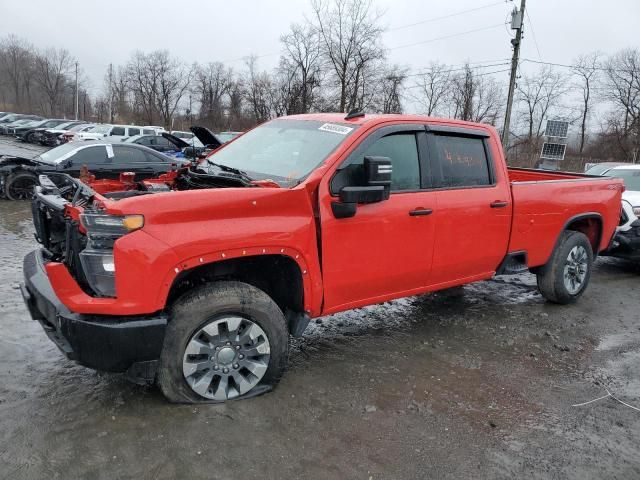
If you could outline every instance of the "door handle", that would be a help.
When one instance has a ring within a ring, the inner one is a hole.
[[[430,215],[434,212],[433,211],[432,209],[424,208],[418,208],[411,211],[409,211],[409,215],[412,216],[425,216]]]
[[[508,206],[508,202],[506,201],[495,201],[490,204],[491,209],[492,208],[502,208]]]

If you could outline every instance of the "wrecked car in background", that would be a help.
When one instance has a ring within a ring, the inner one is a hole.
[[[167,156],[143,146],[131,144],[116,144],[89,141],[77,143],[68,143],[52,149],[31,159],[12,156],[0,156],[0,195],[11,200],[20,200],[32,198],[34,187],[38,181],[38,175],[49,172],[65,173],[75,177],[79,176],[83,167],[88,167],[97,178],[118,178],[122,172],[134,172],[141,178],[150,178],[169,171],[184,164],[183,160]]]
[[[62,119],[46,119],[27,126],[18,127],[13,129],[13,135],[18,139],[27,143],[33,143],[37,142],[40,136],[40,132],[46,129],[56,127],[64,123],[68,122],[68,120]]]

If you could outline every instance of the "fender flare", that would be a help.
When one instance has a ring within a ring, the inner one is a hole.
[[[543,270],[548,264],[551,257],[558,247],[561,240],[562,233],[568,230],[569,224],[582,220],[594,219],[599,221],[600,226],[596,243],[597,246],[593,253],[594,260],[598,255],[598,250],[602,237],[603,224],[602,215],[597,212],[588,212],[586,213],[578,214],[571,217],[566,221],[558,233],[557,238],[546,262],[542,265],[531,269],[532,273],[536,273]]]
[[[255,257],[269,255],[278,255],[286,257],[292,260],[298,265],[302,278],[304,298],[303,302],[305,313],[311,315],[318,314],[322,296],[322,281],[319,266],[307,260],[304,254],[296,249],[286,246],[264,245],[250,247],[220,250],[182,260],[178,263],[166,274],[157,299],[158,305],[166,306],[167,299],[171,289],[179,275],[200,266],[211,265],[233,259]]]

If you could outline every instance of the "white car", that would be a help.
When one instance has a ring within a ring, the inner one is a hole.
[[[122,140],[132,136],[143,134],[156,134],[156,131],[152,129],[144,127],[128,125],[110,125],[99,125],[85,132],[82,132],[76,135],[76,140],[103,140],[107,137],[112,137],[111,140]]]
[[[631,204],[626,200],[622,200],[622,206],[620,224],[617,228],[613,239],[608,249],[602,254],[605,256],[612,256],[637,262],[640,261],[640,221]]]
[[[149,130],[154,130],[156,134],[157,135],[161,135],[161,133],[166,131],[163,127],[157,126],[145,126],[142,128]],[[143,134],[153,134],[151,133],[146,133],[146,132]]]
[[[622,195],[622,199],[628,202],[631,206],[635,215],[640,217],[640,165],[634,164],[628,164],[626,165],[615,166],[607,171],[602,175],[623,179],[625,186],[625,191]]]

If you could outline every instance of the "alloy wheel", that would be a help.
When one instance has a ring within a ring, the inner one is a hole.
[[[564,285],[568,292],[573,295],[577,294],[583,286],[588,270],[588,255],[586,250],[582,245],[577,245],[572,248],[569,253],[565,262],[563,280],[564,278]]]
[[[196,331],[187,344],[183,358],[183,374],[187,383],[195,393],[209,399],[223,401],[237,397],[248,392],[260,382],[268,368],[270,356],[270,344],[265,331],[256,323],[246,318],[235,316],[228,316],[211,321]]]

